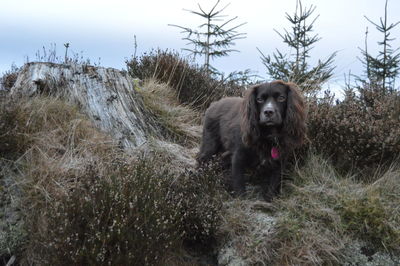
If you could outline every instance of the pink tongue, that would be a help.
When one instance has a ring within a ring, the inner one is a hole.
[[[278,148],[274,147],[272,147],[271,152],[271,157],[274,159],[278,159],[279,157],[279,152]]]

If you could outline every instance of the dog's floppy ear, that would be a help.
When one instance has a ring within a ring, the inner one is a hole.
[[[241,125],[242,139],[243,143],[247,146],[251,146],[252,144],[256,143],[260,135],[258,124],[258,118],[259,114],[257,109],[256,98],[257,89],[261,84],[250,87],[246,92],[241,107],[240,113],[241,115]]]
[[[283,130],[286,136],[286,143],[288,147],[294,148],[299,146],[303,144],[306,139],[306,113],[304,100],[300,91],[297,85],[293,83],[282,82],[287,86],[288,90],[287,97],[287,105],[286,114],[283,127]]]

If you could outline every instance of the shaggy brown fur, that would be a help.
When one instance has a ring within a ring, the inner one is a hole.
[[[261,168],[264,176],[263,188],[266,199],[270,199],[274,195],[279,192],[281,177],[281,167],[283,161],[293,149],[302,145],[306,137],[305,110],[303,98],[295,84],[281,81],[276,81],[269,83],[265,83],[254,86],[248,90],[244,98],[234,97],[225,98],[212,104],[206,112],[204,122],[203,137],[198,159],[200,165],[211,159],[214,154],[221,153],[231,161],[231,186],[237,194],[243,193],[245,188],[244,179],[244,172],[246,168]]]

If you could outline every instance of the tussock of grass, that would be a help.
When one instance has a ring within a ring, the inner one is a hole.
[[[155,138],[150,138],[146,144],[137,149],[135,153],[142,154],[151,157],[159,157],[162,161],[163,164],[167,163],[169,168],[171,172],[174,172],[178,175],[190,169],[194,171],[197,167],[197,163],[195,157],[198,152],[198,147],[186,148],[180,145],[175,143],[157,139]]]
[[[370,249],[394,252],[399,252],[399,224],[400,220],[399,211],[389,205],[394,204],[400,204],[400,197],[394,197],[395,194],[400,195],[400,186],[391,187],[395,180],[400,180],[400,173],[393,168],[387,171],[379,180],[372,184],[364,184],[356,182],[354,178],[341,176],[329,166],[325,160],[318,156],[312,155],[308,158],[307,164],[296,171],[293,184],[277,202],[279,215],[277,222],[276,239],[272,241],[278,262],[287,263],[294,265],[310,263],[315,264],[340,264],[353,255],[346,253],[346,248],[354,240],[363,240]],[[381,193],[371,193],[377,190]]]
[[[90,151],[94,148],[99,149],[102,145],[92,145],[95,143],[111,144],[111,139],[100,133],[83,115],[79,113],[77,108],[58,99],[42,97],[36,97],[32,98],[12,99],[6,99],[0,103],[0,112],[1,120],[0,129],[2,133],[0,136],[0,141],[2,144],[0,148],[0,156],[7,158],[15,158],[23,154],[32,148],[36,148],[40,152],[49,152],[54,155],[59,154],[64,154],[70,149],[79,149],[83,151]]]
[[[191,64],[188,60],[183,58],[176,52],[156,50],[139,57],[134,57],[127,62],[128,73],[133,77],[143,80],[151,79],[155,79],[164,84],[168,84],[175,92],[180,103],[191,105],[194,108],[204,111],[211,103],[225,96],[240,96],[243,90],[235,81],[231,82],[222,80],[218,80],[212,77],[200,66]],[[243,79],[247,80],[246,74]]]
[[[343,196],[339,210],[342,216],[346,230],[357,236],[363,240],[367,241],[377,249],[400,253],[400,211],[399,207],[400,201],[400,167],[392,165],[381,177],[371,184],[367,184],[357,193]]]
[[[191,109],[190,107],[181,105],[177,99],[176,92],[167,85],[158,83],[155,79],[150,79],[145,82],[142,89],[138,91],[143,95],[145,106],[154,113],[157,118],[165,128],[167,137],[173,141],[191,147],[196,146],[200,139],[201,131],[199,114]]]
[[[233,199],[224,203],[222,219],[219,234],[220,244],[225,244],[220,253],[218,260],[220,264],[225,265],[231,263],[241,265],[261,265],[271,261],[272,254],[269,253],[269,249],[265,247],[266,241],[270,237],[276,218],[271,215],[273,209],[272,205],[263,201],[259,201],[253,197],[249,199]]]

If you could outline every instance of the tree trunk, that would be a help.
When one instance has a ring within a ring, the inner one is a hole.
[[[83,113],[84,113],[92,120],[95,125],[115,138],[123,148],[131,148],[139,146],[145,143],[149,135],[160,135],[160,130],[152,114],[145,109],[141,95],[136,91],[135,80],[130,77],[126,72],[110,68],[96,67],[86,65],[42,63],[28,63],[21,70],[15,83],[11,90],[11,96],[22,95],[32,96],[36,94],[45,94],[63,98],[67,101],[78,105]]]

